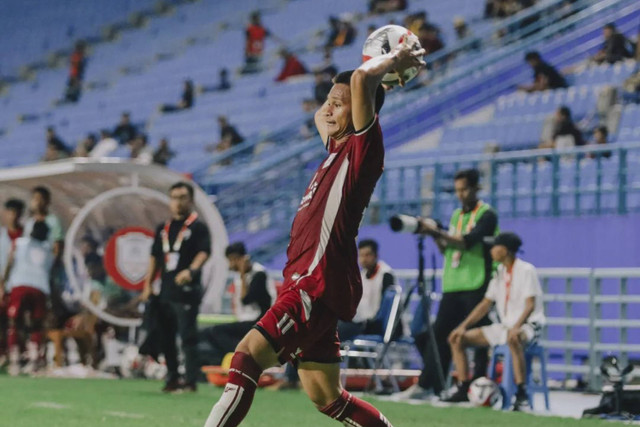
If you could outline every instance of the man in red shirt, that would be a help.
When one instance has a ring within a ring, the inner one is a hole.
[[[222,396],[209,415],[205,427],[238,426],[249,410],[260,375],[267,368],[290,361],[297,364],[301,385],[319,411],[345,425],[375,427],[387,427],[391,425],[377,409],[342,389],[339,379],[339,339],[336,332],[338,320],[352,320],[362,294],[362,285],[357,260],[356,238],[361,220],[377,181],[383,171],[384,151],[382,134],[377,115],[384,101],[384,90],[380,83],[386,73],[395,70],[402,74],[409,67],[425,65],[421,58],[425,50],[412,51],[412,46],[403,43],[391,52],[371,59],[354,71],[343,72],[337,76],[325,103],[315,114],[316,126],[329,155],[315,173],[301,201],[292,226],[290,243],[287,252],[288,260],[284,270],[283,290],[276,302],[238,345],[229,369],[229,379]]]
[[[2,214],[2,222],[3,226],[0,227],[0,279],[4,276],[9,255],[15,246],[15,242],[23,233],[23,228],[20,220],[24,211],[25,206],[24,202],[18,199],[10,199],[5,202]],[[8,319],[7,315],[8,301],[8,294],[5,294],[0,300],[0,358],[3,358],[6,353],[7,347],[7,333]]]
[[[264,42],[266,37],[271,35],[268,29],[267,29],[262,25],[260,13],[256,11],[251,14],[250,22],[246,29],[245,62],[244,73],[259,72],[259,64],[261,60],[264,49]]]
[[[307,73],[307,69],[294,54],[285,49],[280,50],[280,54],[284,61],[283,67],[279,75],[277,76],[276,81],[284,81],[290,77]]]

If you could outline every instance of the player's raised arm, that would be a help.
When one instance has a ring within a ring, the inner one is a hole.
[[[354,71],[350,82],[353,125],[356,132],[362,130],[371,123],[376,112],[375,107],[376,92],[381,83],[383,75],[396,70],[401,77],[406,69],[413,67],[420,67],[426,65],[422,58],[425,53],[425,49],[413,50],[413,46],[405,42],[399,45],[389,53],[371,58]],[[400,85],[404,86],[404,81],[400,79]]]

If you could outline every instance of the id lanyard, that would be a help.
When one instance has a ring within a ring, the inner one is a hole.
[[[505,285],[506,289],[505,296],[505,304],[504,308],[505,316],[507,315],[507,310],[510,297],[510,290],[512,282],[513,274],[513,264],[506,270],[505,275]]]
[[[185,234],[189,226],[198,218],[198,214],[196,212],[192,212],[187,218],[184,223],[176,238],[172,247],[170,246],[169,241],[169,230],[171,221],[166,221],[162,234],[162,245],[163,251],[165,255],[165,262],[168,262],[169,253],[173,252],[178,253],[179,252],[183,242]]]
[[[471,231],[475,225],[475,220],[477,213],[482,205],[482,201],[478,201],[475,207],[471,213],[469,220],[466,227],[466,233],[472,232]],[[451,268],[458,268],[460,264],[462,253],[459,249],[452,254]],[[458,221],[456,227],[456,236],[462,236],[462,223],[464,214],[461,211],[458,217]]]

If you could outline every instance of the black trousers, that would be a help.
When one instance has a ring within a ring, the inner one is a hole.
[[[207,328],[200,332],[200,339],[207,342],[210,347],[210,351],[209,358],[211,363],[215,365],[220,365],[224,356],[228,353],[234,352],[236,347],[241,340],[252,328],[257,321],[243,321],[217,325]]]
[[[167,381],[177,380],[179,376],[178,371],[178,352],[176,339],[179,334],[181,339],[182,349],[185,359],[185,381],[189,384],[195,384],[199,375],[200,368],[197,347],[198,340],[197,319],[199,308],[199,302],[191,303],[174,302],[162,298],[158,307],[158,320],[161,340],[160,347],[165,357],[168,370],[168,376]]]
[[[471,291],[444,293],[433,326],[433,330],[445,381],[450,369],[452,355],[448,342],[448,336],[468,315],[483,298],[487,287],[484,286],[477,290]],[[432,351],[429,347],[430,342],[427,332],[415,336],[416,345],[424,360],[424,367],[419,378],[418,384],[425,389],[433,388],[434,392],[438,395],[446,385],[441,383],[438,377],[435,358]],[[474,362],[475,366],[474,373],[474,378],[485,376],[488,363],[488,348],[477,348],[475,352]],[[476,326],[484,326],[492,323],[486,315]]]

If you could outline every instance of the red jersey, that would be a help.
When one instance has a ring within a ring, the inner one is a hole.
[[[259,25],[249,25],[246,30],[246,42],[245,53],[249,55],[256,55],[258,56],[262,54],[264,46],[264,38],[268,35],[268,31],[263,27]]]
[[[377,116],[364,131],[350,136],[346,142],[338,146],[330,138],[327,144],[329,154],[316,171],[301,201],[292,226],[290,242],[287,251],[288,260],[283,272],[285,280],[283,287],[296,286],[304,290],[313,297],[320,299],[343,320],[353,319],[362,294],[362,284],[358,265],[356,240],[360,223],[376,184],[383,171],[384,153],[382,133]]]

